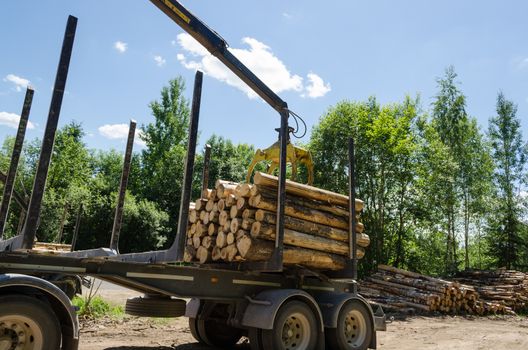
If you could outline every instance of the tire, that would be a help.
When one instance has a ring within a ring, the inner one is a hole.
[[[0,345],[4,345],[7,349],[40,350],[56,350],[60,348],[61,340],[61,328],[58,320],[52,308],[46,303],[36,298],[23,295],[8,295],[6,296],[0,296]]]
[[[287,302],[279,308],[274,321],[274,328],[271,330],[262,330],[262,334],[261,338],[264,349],[285,350],[312,350],[316,348],[318,343],[318,322],[312,310],[306,303],[294,300]]]
[[[248,336],[250,344],[250,349],[253,350],[266,350],[263,345],[262,342],[262,329],[256,328],[250,328],[248,331]]]
[[[196,318],[189,318],[189,327],[192,335],[194,339],[200,343],[205,344],[205,342],[200,335],[198,331],[198,326],[197,322],[198,322]]]
[[[332,328],[326,329],[326,341],[330,349],[343,350],[362,350],[367,349],[373,336],[373,332],[370,312],[362,302],[355,300],[351,300],[344,305],[339,312],[337,324],[337,328]]]
[[[185,315],[186,301],[179,299],[151,297],[135,297],[127,299],[125,309],[125,313],[131,315],[143,317],[179,317]]]
[[[197,332],[200,338],[208,345],[224,349],[231,349],[239,341],[243,334],[243,330],[241,329],[235,328],[223,323],[210,320],[197,320]]]

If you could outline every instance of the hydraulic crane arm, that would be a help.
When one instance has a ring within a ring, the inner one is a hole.
[[[250,70],[227,49],[228,46],[224,39],[195,16],[176,0],[149,0],[172,19],[189,34],[206,48],[210,53],[216,57],[272,107],[280,113],[287,109],[287,104],[265,84]]]

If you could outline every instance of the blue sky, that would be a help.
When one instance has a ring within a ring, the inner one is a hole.
[[[528,135],[528,23],[528,3],[524,1],[361,1],[239,1],[185,0],[185,6],[223,36],[237,55],[244,60],[288,102],[290,108],[305,119],[310,129],[330,106],[344,99],[363,100],[374,94],[381,103],[400,102],[406,94],[420,94],[424,109],[428,109],[436,90],[436,80],[448,65],[454,65],[467,98],[467,110],[485,128],[494,111],[496,96],[499,90],[516,103],[526,139]],[[170,79],[181,74],[187,82],[186,96],[190,99],[195,68],[205,69],[200,126],[201,142],[214,132],[238,142],[247,142],[263,148],[275,141],[279,117],[270,107],[250,94],[188,38],[179,27],[147,0],[80,1],[81,0],[1,1],[0,9],[0,140],[15,134],[16,118],[20,112],[27,80],[36,90],[30,119],[33,128],[28,130],[27,140],[42,136],[67,16],[71,14],[79,18],[77,33],[59,125],[75,120],[82,123],[87,134],[85,141],[89,147],[124,149],[125,126],[132,117],[141,125],[153,121],[148,106],[149,102],[158,98],[160,89]]]

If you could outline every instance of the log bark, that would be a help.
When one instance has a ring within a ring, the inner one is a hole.
[[[289,229],[284,229],[284,244],[290,245],[303,248],[313,249],[319,251],[348,256],[349,252],[349,247],[348,243],[340,242],[299,232]],[[251,233],[251,237],[275,241],[276,234],[275,226],[263,224],[256,222],[252,226]],[[364,249],[360,246],[357,250],[357,256],[360,260],[364,255]],[[360,240],[362,245],[363,245],[367,242]]]
[[[255,221],[254,219],[242,219],[242,221],[241,228],[248,231],[252,229],[251,228],[253,224]]]
[[[294,217],[312,222],[319,223],[330,226],[343,229],[348,229],[348,220],[342,217],[339,217],[326,212],[301,206],[290,200],[286,200],[285,205],[285,214]],[[272,201],[260,195],[250,197],[249,202],[250,206],[270,211],[276,211],[276,201]]]
[[[194,247],[188,245],[185,247],[184,254],[184,260],[185,262],[189,262],[193,261],[196,255],[196,249],[194,249]]]
[[[300,265],[319,270],[338,270],[344,268],[346,259],[338,255],[326,253],[309,249],[285,246],[283,253],[283,262],[287,265]],[[271,242],[263,240],[253,239],[250,236],[246,235],[241,238],[236,243],[240,256],[248,261],[265,261],[270,259],[275,245]]]
[[[303,197],[311,199],[323,201],[331,205],[338,205],[348,207],[349,199],[347,196],[329,191],[311,186],[294,182],[290,180],[286,180],[286,192]],[[278,186],[278,178],[274,176],[259,172],[256,172],[254,176],[254,184],[277,188]],[[359,210],[362,210],[363,206],[363,201],[356,199],[356,209],[359,205]]]
[[[285,216],[285,227],[291,229],[306,233],[315,235],[339,241],[344,242],[348,242],[349,238],[349,231],[332,227],[288,216]],[[260,209],[255,212],[255,220],[258,221],[269,224],[276,224],[276,214],[273,212]],[[359,233],[363,232],[364,227],[362,223],[358,222],[356,224],[356,232]]]

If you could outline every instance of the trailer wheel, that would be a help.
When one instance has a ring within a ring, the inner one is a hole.
[[[191,333],[195,340],[199,342],[200,343],[205,343],[205,342],[200,335],[198,331],[198,326],[197,322],[198,322],[196,318],[189,318],[189,326]]]
[[[61,341],[60,325],[58,320],[50,306],[36,298],[22,295],[9,295],[0,297],[0,349],[6,349],[29,350],[50,350],[59,349]]]
[[[239,341],[243,334],[242,329],[235,328],[223,323],[210,320],[196,320],[198,336],[208,345],[224,349],[231,349]]]
[[[342,307],[338,315],[337,328],[326,329],[326,340],[329,348],[339,350],[363,350],[368,348],[373,332],[370,317],[370,313],[364,304],[355,300],[351,300]]]
[[[135,297],[133,298],[128,298],[126,302],[125,311],[126,314],[143,317],[179,317],[185,314],[186,303],[185,300],[160,297]]]
[[[294,300],[287,302],[279,308],[275,317],[273,330],[262,330],[262,344],[264,349],[285,350],[311,350],[316,348],[318,342],[317,321],[313,312],[307,304],[299,301]]]
[[[253,350],[265,350],[265,349],[262,343],[262,329],[256,328],[250,328],[248,331],[248,336],[250,344],[250,349]]]

